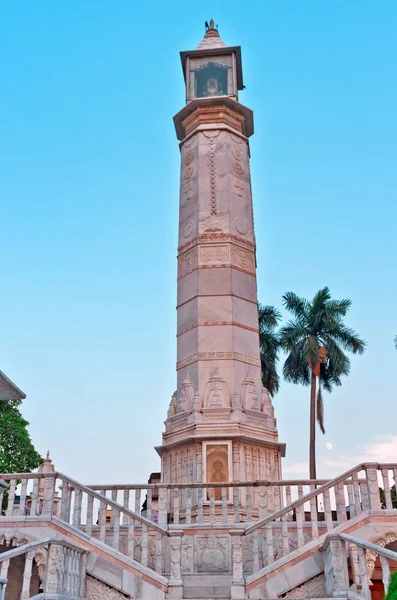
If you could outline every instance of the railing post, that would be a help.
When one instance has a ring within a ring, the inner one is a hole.
[[[370,510],[380,510],[381,508],[380,496],[378,478],[377,463],[369,463],[364,465],[366,473],[367,484],[368,488],[369,496]]]
[[[244,531],[240,529],[229,530],[231,538],[232,552],[232,572],[231,595],[232,600],[241,600],[245,598],[245,582],[243,574],[243,559],[242,536]]]
[[[326,582],[326,587],[327,597],[345,597],[349,586],[346,550],[345,544],[337,536],[330,534],[332,535],[327,536],[327,543],[325,550],[325,565],[324,569]]]
[[[183,531],[170,531],[169,533],[171,550],[171,571],[169,583],[169,592],[168,597],[173,600],[181,600],[183,597],[183,588],[181,576],[181,547]]]
[[[64,556],[63,552],[64,550],[61,544],[59,543],[50,542],[48,554],[44,587],[44,594],[61,594],[61,583],[63,567],[63,562]]]
[[[55,478],[56,477],[45,477],[44,484],[43,498],[42,515],[51,515],[52,517],[54,505]]]

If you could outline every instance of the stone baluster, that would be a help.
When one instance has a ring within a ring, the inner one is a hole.
[[[259,569],[259,541],[258,532],[257,530],[252,533],[252,542],[253,564],[253,573],[257,572]]]
[[[356,591],[360,589],[360,575],[359,560],[357,546],[354,544],[349,544],[349,549],[351,569],[353,582],[356,587]]]
[[[289,552],[289,543],[288,538],[289,534],[288,529],[288,523],[289,519],[288,515],[283,515],[281,518],[282,524],[282,528],[283,550],[283,556],[286,556]]]
[[[276,485],[277,486],[272,486],[273,488],[274,507],[274,511],[277,511],[281,509],[283,504],[282,499],[281,493],[280,486]]]
[[[209,489],[210,510],[210,522],[214,523],[215,521],[215,489],[212,485]]]
[[[142,524],[141,546],[141,562],[143,566],[147,566],[148,562],[148,527],[146,524]]]
[[[247,521],[250,522],[252,521],[252,488],[253,487],[249,486],[246,489],[246,509]]]
[[[81,598],[85,598],[86,596],[86,575],[87,565],[88,553],[84,552],[80,554],[80,566],[79,593],[79,597]]]
[[[291,504],[291,488],[288,484],[288,486],[286,486],[286,504],[287,506]],[[293,515],[292,511],[288,513],[288,520],[292,520],[293,519]]]
[[[74,496],[73,517],[73,525],[76,527],[80,526],[81,522],[82,500],[82,493],[80,489],[81,488],[75,488]]]
[[[158,493],[158,521],[160,525],[165,526],[167,525],[167,510],[168,490],[165,488],[159,488]]]
[[[107,505],[106,501],[101,501],[100,503],[99,516],[99,524],[100,528],[99,539],[100,541],[105,542],[106,538],[106,517]],[[104,497],[106,493],[106,490],[101,490],[100,492]]]
[[[189,488],[185,488],[184,492],[185,498],[185,516],[186,514],[185,520],[187,524],[191,524],[192,501],[192,490]]]
[[[85,530],[87,535],[92,536],[93,506],[94,500],[93,496],[89,495],[88,494],[87,501],[87,507],[86,524],[86,528]]]
[[[51,515],[53,514],[54,501],[55,481],[55,477],[45,477],[44,481],[43,502],[42,510],[42,514]]]
[[[352,477],[352,481],[354,498],[354,508],[355,516],[358,516],[362,511],[360,495],[360,490],[358,482],[358,477],[357,473],[354,473]]]
[[[9,579],[8,578],[8,572],[10,561],[10,559],[5,559],[7,560],[3,560],[0,564],[0,579],[5,580]],[[5,596],[4,591],[5,593],[5,588],[2,589],[2,591],[0,587],[0,592],[3,591],[3,595],[1,597],[3,600]],[[6,585],[5,583],[4,586]]]
[[[267,512],[267,491],[265,486],[260,486],[258,489],[258,494],[259,516],[259,520],[263,519],[266,516]]]
[[[10,483],[7,508],[6,512],[6,516],[11,516],[13,515],[14,507],[16,484],[17,483],[15,479],[10,479]]]
[[[318,525],[317,502],[318,498],[317,496],[310,498],[310,505],[311,523],[312,539],[316,539],[318,536]],[[310,484],[310,492],[314,492],[315,488],[314,484]]]
[[[20,503],[19,504],[19,515],[25,515],[26,503],[26,497],[27,485],[28,481],[27,479],[23,479],[21,483]]]
[[[296,516],[297,538],[297,544],[299,548],[304,545],[303,519],[304,513],[304,504],[302,504],[296,507]]]
[[[25,564],[24,569],[22,586],[22,590],[20,598],[22,600],[28,600],[30,597],[30,587],[32,572],[32,566],[34,555],[34,551],[30,551],[25,554]]]
[[[123,492],[123,504],[124,508],[129,509],[130,490],[126,489]],[[123,513],[122,518],[122,525],[124,526],[128,525],[128,515],[125,513]]]
[[[140,489],[136,489],[135,491],[134,508],[134,512],[138,515],[142,514],[141,513],[141,493]]]
[[[203,523],[203,488],[198,488],[197,495],[197,522],[199,523]]]
[[[134,554],[135,534],[135,521],[136,520],[131,517],[129,517],[128,527],[127,542],[127,555],[132,558],[134,558]]]
[[[389,586],[390,574],[390,568],[389,561],[386,557],[380,556],[380,559],[382,571],[382,579],[384,587],[385,594],[387,594],[388,586]]]
[[[146,518],[151,521],[152,519],[152,490],[150,487],[147,491],[147,516]]]
[[[344,523],[347,519],[346,514],[346,510],[344,492],[344,486],[343,482],[335,485],[334,488],[336,507],[337,515],[337,519],[339,523]]]
[[[181,531],[169,531],[171,556],[170,557],[170,578],[168,584],[168,597],[171,599],[180,600],[183,596],[183,592],[181,568],[181,548],[183,532]]]
[[[119,550],[120,537],[120,512],[118,509],[112,508],[113,522],[113,548],[117,550]]]
[[[302,498],[304,494],[303,491],[303,486],[304,485],[300,484],[298,486],[298,499]]]
[[[227,524],[228,520],[227,499],[227,492],[228,492],[227,488],[223,487],[222,487],[221,491],[222,507],[222,522]]]
[[[354,495],[353,486],[352,484],[348,484],[347,487],[348,498],[349,516],[350,520],[356,516],[355,509]]]
[[[114,527],[115,520],[115,516],[113,507],[111,507],[110,527],[113,529]],[[117,503],[117,499],[118,495],[117,489],[112,489],[111,492],[111,497],[112,501]]]
[[[236,523],[240,522],[240,511],[239,492],[239,488],[234,486],[233,491],[233,500],[234,518],[234,522]]]
[[[330,498],[330,490],[328,489],[323,492],[325,518],[327,530],[328,532],[333,530],[333,525],[332,512]]]
[[[174,487],[173,492],[173,500],[174,520],[174,524],[179,524],[180,520],[180,511],[179,507],[180,503],[180,498],[179,489]]]
[[[155,569],[157,573],[162,574],[162,557],[163,537],[161,533],[162,532],[156,532],[156,552]]]
[[[33,488],[31,498],[30,515],[37,515],[38,507],[38,497],[39,483],[39,479],[34,477],[33,482]]]
[[[373,510],[377,510],[381,509],[380,495],[379,490],[378,478],[377,463],[369,463],[365,465],[367,483],[369,495],[370,509]]]
[[[238,529],[230,531],[232,550],[232,572],[231,595],[232,600],[239,600],[245,598],[245,582],[243,574],[243,558],[242,537],[243,531]]]
[[[61,491],[61,500],[60,519],[68,523],[69,523],[70,519],[70,507],[71,491],[70,487],[67,482],[63,481],[61,487],[60,485]]]
[[[272,522],[266,524],[266,548],[267,558],[268,564],[272,563],[274,559],[273,542],[273,533]]]
[[[349,587],[349,582],[346,551],[345,544],[335,536],[331,534],[326,548],[325,557],[325,564],[324,569],[326,581],[327,598],[345,596]]]
[[[385,499],[386,507],[387,509],[391,509],[393,508],[392,504],[391,491],[389,477],[388,469],[383,467],[381,471],[382,475],[383,483],[383,487],[385,495]]]
[[[361,547],[357,547],[358,558],[359,566],[359,570],[361,586],[361,596],[366,599],[369,600],[371,599],[371,594],[369,585],[367,568],[366,553]]]

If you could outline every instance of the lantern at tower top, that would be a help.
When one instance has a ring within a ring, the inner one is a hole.
[[[241,50],[240,46],[228,47],[220,38],[218,30],[211,18],[210,24],[206,23],[206,34],[196,50],[181,52],[181,58],[186,87],[186,103],[199,98],[229,97],[238,100],[238,91],[244,88],[243,84],[241,58]]]

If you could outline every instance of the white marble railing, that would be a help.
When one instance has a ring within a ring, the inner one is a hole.
[[[79,600],[85,597],[86,557],[86,551],[66,541],[47,538],[42,540],[28,543],[0,554],[0,571],[1,599],[5,599],[5,593],[8,582],[8,572],[11,560],[21,555],[25,555],[24,569],[20,573],[21,582],[13,581],[13,585],[18,584],[21,590],[20,600],[28,600],[31,596],[31,587],[32,569],[35,552],[38,548],[44,547],[48,548],[46,571],[43,592],[33,597],[50,598],[54,600],[67,597],[71,600]]]
[[[326,589],[328,598],[347,594],[353,600],[363,599],[371,600],[370,582],[368,574],[366,552],[379,557],[382,571],[382,579],[385,594],[387,593],[390,576],[390,561],[397,562],[397,553],[377,545],[350,535],[341,533],[328,535],[323,546],[325,554],[325,567]],[[348,560],[349,556],[354,585],[350,587],[349,580]]]

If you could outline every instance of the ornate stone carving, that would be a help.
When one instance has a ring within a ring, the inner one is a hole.
[[[61,593],[62,560],[63,556],[63,550],[62,546],[56,544],[52,544],[50,548],[48,559],[48,564],[46,582],[46,586],[45,593],[53,593],[57,594]]]
[[[235,148],[233,148],[232,151],[233,156],[237,161],[241,161],[243,157],[243,156],[240,150]]]
[[[243,139],[238,136],[231,133],[229,133],[229,136],[232,141],[236,144],[241,144],[245,141]]]
[[[324,598],[327,596],[326,591],[325,580],[325,576],[321,574],[307,581],[303,584],[294,588],[285,594],[284,598],[292,598],[296,599],[305,598]]]
[[[248,225],[246,219],[239,217],[240,218],[236,218],[235,223],[236,230],[242,235],[246,235],[248,232]]]
[[[243,196],[244,186],[243,182],[239,179],[237,177],[234,181],[234,187],[235,185],[237,195],[241,197]]]
[[[86,600],[125,600],[128,596],[98,580],[91,576],[87,575],[86,580]]]
[[[192,150],[188,150],[185,155],[184,161],[186,165],[190,165],[190,164],[193,160],[193,152]]]
[[[177,370],[178,370],[188,365],[193,363],[198,360],[237,360],[247,364],[251,364],[255,366],[260,366],[260,359],[258,358],[245,355],[235,352],[200,352],[192,355],[178,362],[176,366]]]
[[[192,573],[194,569],[193,558],[193,550],[192,537],[185,535],[182,537],[181,554],[181,568],[183,574]]]
[[[397,537],[397,532],[389,532],[381,536],[378,536],[374,539],[370,541],[382,548],[384,548],[388,545],[396,541]],[[371,586],[371,581],[375,567],[376,559],[378,558],[378,554],[372,551],[366,550],[366,560],[369,583]]]
[[[176,414],[176,403],[177,393],[176,390],[172,396],[169,407],[167,415],[167,418],[170,418]]]
[[[176,535],[171,537],[170,545],[171,549],[171,580],[176,581],[181,581],[181,536]]]
[[[197,247],[194,247],[189,250],[183,253],[179,258],[178,279],[186,275],[196,268],[197,268]]]
[[[250,251],[240,247],[236,245],[232,245],[232,260],[233,264],[240,268],[255,274],[254,254]]]
[[[200,261],[205,264],[214,263],[227,263],[229,260],[229,249],[227,245],[221,245],[209,246],[205,245],[200,248]]]
[[[194,395],[194,392],[192,384],[188,374],[187,374],[180,388],[176,401],[176,413],[184,411],[189,412],[192,410],[192,403]]]
[[[215,143],[214,139],[219,135],[220,131],[218,130],[211,130],[209,131],[204,131],[203,133],[205,137],[209,138],[209,167],[210,189],[211,215],[217,215],[217,205],[216,182],[216,173],[215,150]]]
[[[232,569],[233,573],[233,583],[238,583],[243,581],[243,547],[242,542],[241,533],[238,535],[231,535],[232,553],[232,559],[233,565]]]
[[[204,401],[204,408],[215,408],[230,407],[230,398],[228,390],[227,385],[223,378],[220,376],[218,368],[215,368],[207,384],[205,392]]]
[[[197,537],[197,572],[229,572],[230,568],[229,553],[228,549],[229,543],[228,536],[216,536],[213,535],[209,536]]]
[[[233,167],[236,177],[242,178],[241,177],[243,176],[244,172],[244,170],[242,166],[239,162],[235,162],[233,165]]]
[[[193,231],[193,226],[194,228],[193,222],[189,220],[189,221],[186,222],[183,229],[183,237],[186,239],[190,237],[192,235]]]
[[[258,396],[256,390],[255,382],[254,381],[248,372],[247,373],[242,383],[241,388],[240,394],[241,402],[243,409],[248,410],[259,410],[259,405]]]
[[[0,534],[0,545],[4,544],[7,548],[12,547],[18,547],[33,542],[34,538],[21,533],[18,529],[5,531]],[[43,581],[45,573],[47,561],[47,556],[48,552],[46,548],[42,547],[34,550],[34,559],[37,566],[40,581]]]

